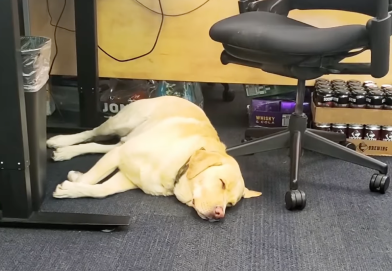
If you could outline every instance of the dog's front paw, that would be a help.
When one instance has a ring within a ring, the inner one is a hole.
[[[49,139],[48,139],[46,143],[48,148],[54,148],[54,149],[67,146],[73,145],[72,142],[69,141],[69,136],[67,135],[57,135],[59,136],[55,136]]]
[[[58,185],[57,185],[56,189],[53,193],[53,197],[58,198],[78,198],[83,196],[82,187],[80,187],[77,183],[73,183],[69,181],[64,181],[64,182]]]
[[[64,147],[58,148],[52,153],[52,159],[55,161],[64,161],[69,160],[76,156],[76,153],[72,151],[72,146],[68,147]]]
[[[67,174],[68,181],[74,182],[78,182],[79,178],[84,174],[78,171],[69,171],[68,176]]]

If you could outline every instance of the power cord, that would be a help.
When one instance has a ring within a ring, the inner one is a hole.
[[[98,45],[98,48],[105,54],[109,57],[116,61],[121,62],[127,62],[135,60],[141,58],[150,54],[154,51],[159,39],[159,35],[160,36],[163,24],[165,15],[163,13],[163,9],[162,5],[161,0],[158,0],[161,13],[161,20],[157,35],[154,43],[152,47],[149,52],[146,53],[133,58],[125,59],[119,59],[106,52],[105,50]]]
[[[59,28],[58,26],[64,13],[66,7],[67,1],[68,0],[64,0],[62,9],[58,19],[55,26],[54,33],[54,34],[55,54],[52,61],[49,71],[49,78],[54,65],[54,64],[58,54],[57,34],[57,29]],[[53,101],[58,111],[61,118],[63,118],[60,108],[58,104],[51,91],[49,91],[49,94]],[[48,9],[49,12],[49,6],[48,0],[47,0],[47,5]],[[49,14],[52,23],[52,17],[50,13],[50,11]]]
[[[165,16],[170,17],[178,17],[186,15],[191,13],[199,9],[208,3],[211,0],[206,0],[204,3],[193,9],[187,12],[179,14],[164,14],[161,0],[158,0],[160,9],[160,13],[148,7],[142,3],[138,0],[133,0],[153,13],[161,15],[161,21],[156,38],[152,47],[150,51],[146,53],[133,58],[125,59],[119,59],[113,56],[106,51],[98,45],[98,48],[105,54],[109,57],[118,62],[127,62],[135,60],[146,56],[150,54],[154,51],[159,39],[163,25],[164,19]],[[47,12],[50,18],[50,25],[55,27],[54,37],[56,49],[56,53],[52,63],[52,67],[54,62],[54,61],[57,56],[57,40],[56,33],[58,28],[71,32],[75,32],[76,31],[58,25],[61,18],[65,9],[68,0],[64,0],[64,5],[62,11],[56,24],[53,24],[53,19],[50,11],[49,4],[49,0],[46,0],[47,8]]]
[[[166,14],[162,12],[160,13],[148,7],[142,3],[137,0],[133,0],[136,2],[140,5],[152,12],[156,14],[162,15],[162,14],[167,17],[178,17],[186,15],[191,13],[199,9],[211,1],[209,0],[205,1],[204,3],[193,9],[187,12],[182,13],[178,14]],[[47,2],[50,0],[46,0],[47,4],[47,12],[50,18],[50,25],[54,27],[57,26],[52,22],[53,20],[49,7],[49,3]],[[60,26],[58,26],[58,28],[71,32],[75,32],[75,30],[74,30]]]
[[[73,30],[63,27],[59,25],[57,24],[59,23],[54,24],[53,25],[53,20],[50,10],[49,4],[49,0],[46,0],[47,13],[50,19],[50,25],[56,28],[62,29],[70,32],[75,32],[75,30]],[[62,12],[63,10],[64,12],[67,2],[66,4],[66,0],[63,2],[65,2],[63,8]],[[59,17],[60,20],[63,13],[61,13]],[[59,20],[57,21],[59,22]]]
[[[54,33],[54,37],[55,51],[55,55],[54,55],[52,63],[50,67],[49,74],[49,76],[51,72],[56,59],[58,54],[57,34],[57,29],[60,27],[58,26],[60,22],[66,7],[67,1],[68,0],[64,0],[62,9],[55,26]],[[47,0],[47,5],[48,9],[49,12],[49,6],[48,0]],[[52,17],[50,13],[50,11],[49,14],[52,23]]]
[[[138,0],[133,0],[136,2],[140,5],[152,12],[156,14],[162,15],[162,14],[167,17],[178,17],[186,15],[191,13],[199,9],[208,3],[211,0],[206,0],[204,3],[197,7],[187,12],[179,14],[163,14],[163,12],[161,9],[161,13],[158,12],[148,7],[142,3]]]

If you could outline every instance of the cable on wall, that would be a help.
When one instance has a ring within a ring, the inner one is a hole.
[[[161,0],[158,0],[160,9],[160,13],[148,7],[142,3],[138,0],[133,0],[148,10],[156,14],[161,15],[161,20],[159,28],[157,34],[156,38],[152,47],[147,53],[134,57],[126,59],[119,59],[113,56],[105,50],[98,44],[98,48],[106,55],[114,60],[118,62],[127,62],[142,58],[150,54],[154,51],[159,39],[163,25],[164,21],[164,17],[178,17],[182,16],[187,15],[199,9],[208,3],[211,0],[206,0],[204,3],[193,9],[189,11],[183,13],[177,14],[165,14],[162,5]],[[52,67],[57,56],[58,47],[57,46],[57,38],[56,34],[58,28],[67,31],[71,32],[75,32],[75,30],[69,29],[58,25],[59,24],[67,3],[67,0],[64,0],[64,5],[62,11],[56,24],[53,24],[53,19],[50,11],[49,4],[49,0],[46,0],[47,6],[47,12],[49,16],[50,20],[50,25],[55,27],[54,34],[54,38],[56,49],[55,57],[53,58]],[[52,66],[50,70],[51,72]]]

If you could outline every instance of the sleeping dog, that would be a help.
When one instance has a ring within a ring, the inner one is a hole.
[[[157,196],[170,196],[175,195],[179,201],[195,209],[198,215],[205,220],[214,221],[222,219],[225,215],[226,207],[233,206],[243,198],[248,198],[260,196],[260,192],[252,191],[246,188],[239,166],[235,159],[227,154],[225,145],[221,142],[216,131],[202,109],[191,102],[181,98],[170,96],[160,97],[136,101],[126,106],[116,115],[110,118],[97,128],[72,135],[60,135],[50,138],[47,142],[48,148],[54,148],[53,157],[54,161],[64,161],[80,155],[91,153],[104,153],[103,157],[85,174],[70,170],[67,180],[57,186],[53,194],[54,198],[77,198],[84,197],[101,198],[133,189],[140,189],[147,194]],[[119,143],[111,145],[93,143],[119,136]],[[115,171],[118,171],[104,183],[98,183]]]

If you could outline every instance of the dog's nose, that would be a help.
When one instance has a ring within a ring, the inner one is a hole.
[[[214,214],[214,218],[216,219],[220,219],[224,218],[225,213],[224,212],[223,207],[219,206],[218,205],[215,209]]]

